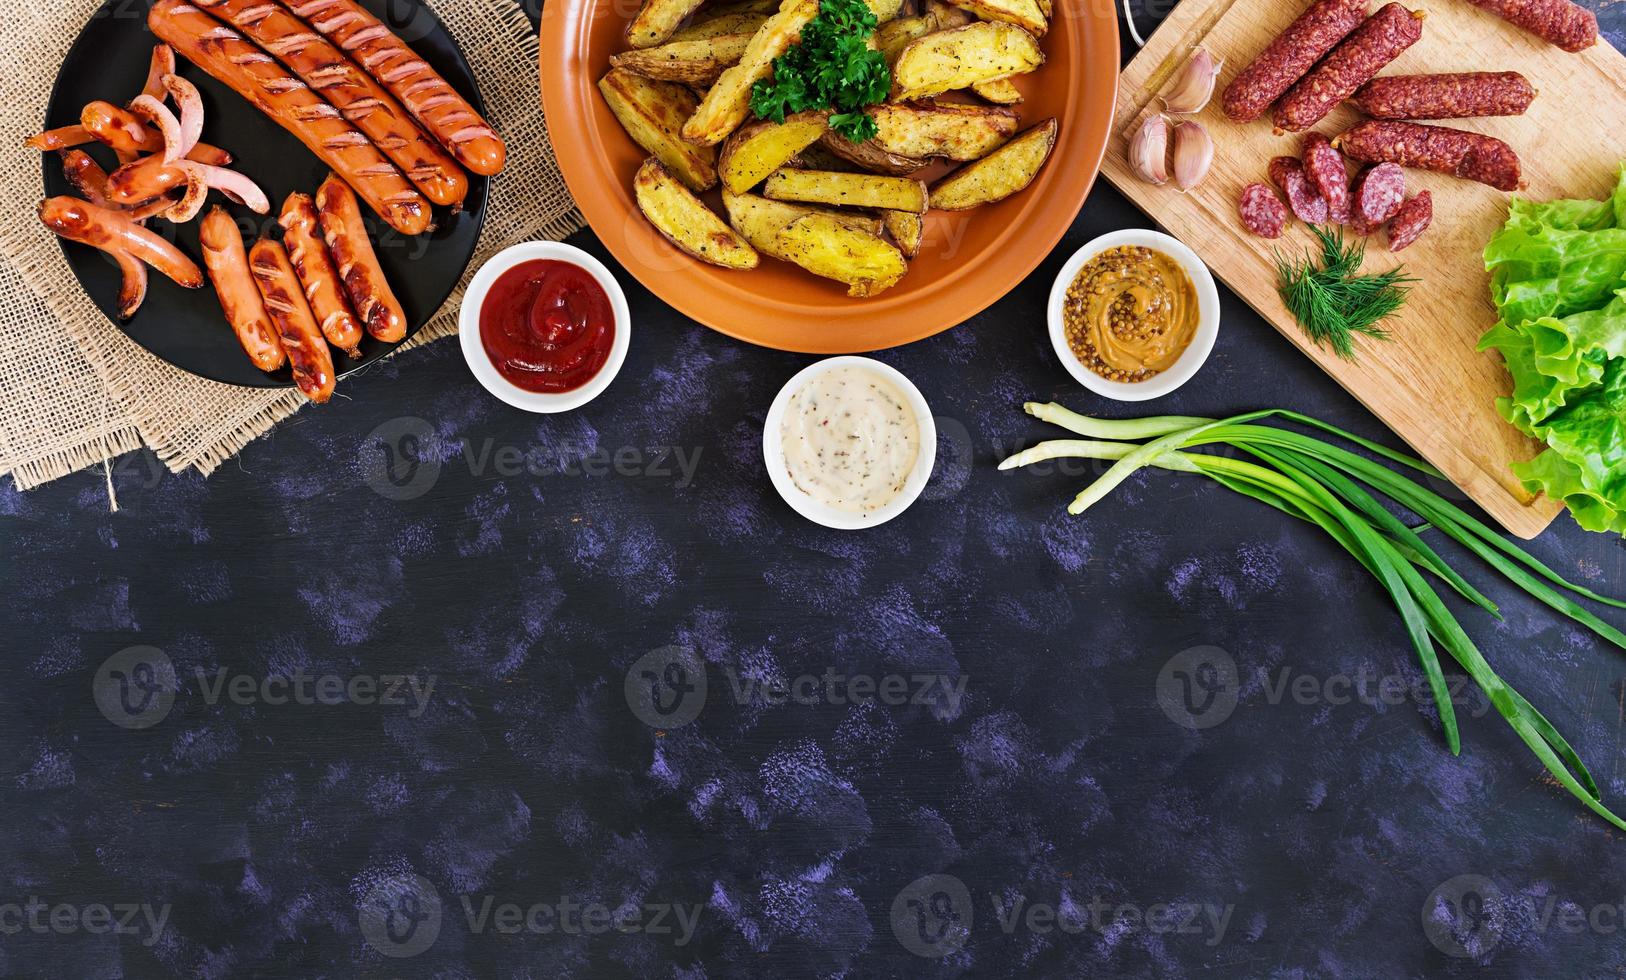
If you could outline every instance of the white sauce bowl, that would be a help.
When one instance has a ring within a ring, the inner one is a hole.
[[[796,374],[782,388],[768,410],[763,429],[763,450],[767,472],[774,487],[789,505],[802,516],[818,524],[840,530],[854,530],[880,525],[904,512],[922,493],[934,468],[937,437],[934,419],[928,404],[916,386],[904,375],[888,365],[871,358],[856,356],[837,356],[816,362]],[[782,425],[793,395],[820,374],[838,367],[857,367],[873,371],[895,385],[904,396],[917,422],[919,447],[915,462],[900,492],[882,507],[866,512],[843,511],[818,501],[796,486],[788,473],[782,441]]]
[[[535,413],[556,413],[572,410],[588,403],[605,390],[619,372],[630,346],[631,321],[625,293],[611,272],[598,259],[578,248],[561,242],[537,241],[517,244],[503,250],[485,261],[467,286],[459,310],[459,339],[462,352],[472,373],[486,390],[511,406]],[[504,272],[531,260],[555,260],[577,266],[588,272],[607,294],[614,316],[614,330],[610,353],[600,371],[580,387],[566,392],[546,393],[526,390],[505,379],[489,358],[480,335],[480,313],[492,285]]]
[[[1209,356],[1217,338],[1220,316],[1218,292],[1209,269],[1191,249],[1171,236],[1148,229],[1127,229],[1103,235],[1085,244],[1064,263],[1051,290],[1048,306],[1049,331],[1056,354],[1069,373],[1086,388],[1105,397],[1122,401],[1144,401],[1171,393],[1197,373]],[[1086,367],[1073,352],[1068,343],[1063,312],[1068,288],[1086,263],[1105,250],[1119,246],[1138,246],[1157,250],[1171,257],[1185,270],[1195,287],[1198,309],[1198,323],[1191,343],[1170,368],[1144,381],[1131,383],[1109,380]]]

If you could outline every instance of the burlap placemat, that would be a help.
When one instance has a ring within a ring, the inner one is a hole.
[[[205,474],[305,403],[293,391],[259,391],[209,382],[173,368],[144,351],[103,317],[81,290],[52,235],[39,226],[34,210],[41,191],[38,154],[21,146],[43,121],[50,90],[63,56],[102,0],[59,0],[49,3],[7,4],[0,15],[0,173],[0,468],[24,490],[146,444],[175,472],[194,466]],[[564,237],[583,226],[549,147],[536,81],[537,39],[525,14],[513,0],[425,0],[448,26],[473,68],[491,120],[509,144],[508,169],[493,181],[487,217],[469,272],[489,255],[521,240]],[[453,335],[464,282],[410,346]]]

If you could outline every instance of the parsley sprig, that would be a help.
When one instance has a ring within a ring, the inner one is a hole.
[[[801,31],[800,42],[775,59],[771,77],[754,83],[751,95],[751,110],[760,118],[782,123],[787,113],[826,108],[834,110],[829,120],[830,128],[856,143],[875,136],[877,123],[862,109],[885,100],[892,81],[885,57],[866,43],[877,27],[877,17],[863,0],[820,0],[819,13]]]

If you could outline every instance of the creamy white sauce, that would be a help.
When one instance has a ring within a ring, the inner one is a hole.
[[[920,437],[919,421],[902,391],[885,376],[867,367],[842,366],[819,373],[792,395],[780,427],[786,469],[792,482],[812,499],[838,510],[861,513],[877,510],[899,495],[918,458]]]

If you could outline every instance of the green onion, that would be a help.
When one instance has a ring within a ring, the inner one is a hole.
[[[1435,530],[1457,542],[1532,597],[1625,650],[1626,635],[1558,591],[1622,608],[1626,601],[1600,595],[1567,580],[1442,497],[1384,465],[1323,439],[1259,422],[1275,415],[1339,437],[1388,461],[1434,477],[1441,474],[1426,463],[1307,416],[1272,408],[1221,419],[1169,416],[1107,421],[1080,415],[1056,404],[1026,403],[1027,413],[1088,438],[1042,442],[1001,462],[1003,470],[1057,458],[1086,458],[1114,461],[1108,471],[1076,496],[1067,509],[1076,515],[1095,505],[1131,474],[1146,466],[1207,476],[1227,488],[1322,528],[1381,583],[1395,604],[1430,685],[1450,752],[1461,752],[1457,722],[1438,655],[1441,648],[1477,683],[1494,707],[1560,785],[1613,826],[1626,831],[1626,823],[1601,802],[1598,786],[1577,752],[1538,710],[1500,678],[1422,573],[1427,572],[1483,611],[1499,618],[1498,607],[1454,569],[1420,535]],[[1374,491],[1421,518],[1422,525],[1410,528],[1374,495]],[[1189,451],[1202,445],[1223,445],[1252,457],[1254,461]]]

